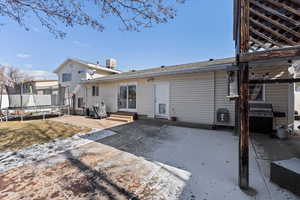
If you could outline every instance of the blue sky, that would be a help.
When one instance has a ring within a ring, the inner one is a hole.
[[[152,29],[145,29],[140,32],[123,32],[118,29],[118,24],[113,20],[107,21],[105,32],[97,32],[88,27],[76,27],[72,29],[67,29],[67,36],[63,39],[57,39],[45,29],[40,26],[34,20],[30,22],[31,31],[26,31],[13,22],[8,21],[4,21],[5,25],[0,28],[0,63],[16,66],[24,70],[39,70],[52,72],[55,68],[67,58],[71,57],[78,58],[92,62],[100,61],[100,64],[104,64],[106,58],[115,58],[118,62],[118,68],[123,71],[127,71],[133,69],[141,69],[164,65],[180,64],[204,60],[211,58],[221,58],[234,56],[234,44],[232,38],[232,1],[209,0],[211,1],[187,0],[185,4],[181,4],[177,6],[178,13],[175,19],[166,24],[155,25]]]

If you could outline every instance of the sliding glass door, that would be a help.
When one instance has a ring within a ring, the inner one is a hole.
[[[136,84],[132,84],[126,84],[120,85],[119,90],[118,107],[119,110],[122,111],[136,111]]]
[[[119,109],[127,109],[127,86],[120,86],[119,97]]]

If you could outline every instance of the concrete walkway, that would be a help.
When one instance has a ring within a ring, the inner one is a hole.
[[[229,199],[250,199],[273,200],[296,199],[298,198],[282,189],[277,190],[264,176],[252,147],[250,153],[250,183],[253,190],[247,194],[241,191],[238,186],[238,138],[233,136],[231,132],[186,128],[157,124],[137,121],[133,123],[111,127],[110,130],[118,133],[113,135],[66,152],[42,161],[28,165],[0,174],[0,199],[133,199],[179,199],[190,200],[198,199],[202,200]]]

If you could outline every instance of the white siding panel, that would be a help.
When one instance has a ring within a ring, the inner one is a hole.
[[[300,92],[295,92],[294,96],[295,98],[295,110],[299,112],[297,113],[300,113]]]
[[[149,117],[153,118],[154,116],[154,87],[152,82],[148,82],[145,78],[144,80],[139,80],[137,83],[137,113],[141,115],[146,115]]]
[[[218,72],[215,72],[216,87],[215,85],[216,91],[216,113],[218,109],[223,108],[228,109],[230,116],[229,123],[225,123],[217,122],[217,119],[215,119],[217,125],[234,126],[235,124],[235,105],[234,101],[231,101],[227,98],[226,97],[228,94],[228,80],[226,71],[216,71]],[[215,118],[217,118],[217,112],[215,115]]]
[[[199,75],[196,77],[179,77],[175,79],[170,80],[170,112],[171,116],[176,116],[180,122],[181,121],[204,124],[213,124],[214,120],[214,88],[213,73],[204,73]]]
[[[8,95],[2,95],[2,99],[0,96],[0,98],[2,102],[1,103],[1,108],[0,106],[1,109],[9,107],[9,100]]]
[[[92,96],[92,89],[90,85],[88,88],[87,86],[87,106],[90,107],[94,106],[100,103],[101,100],[100,97],[94,96]]]
[[[106,105],[108,113],[109,112],[117,112],[117,96],[118,88],[117,84],[112,83],[110,84],[104,84],[100,85],[100,94],[101,100],[103,100]]]

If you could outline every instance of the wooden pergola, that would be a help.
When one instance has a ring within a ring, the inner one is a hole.
[[[248,115],[249,109],[248,99],[249,77],[249,62],[267,62],[277,60],[284,60],[291,61],[296,59],[300,59],[300,0],[234,0],[234,39],[236,43],[236,62],[239,67],[239,98],[237,99],[239,107],[239,126],[240,130],[239,151],[239,185],[241,189],[249,189],[249,148],[248,144],[249,138],[249,119]],[[251,80],[251,83],[266,83],[287,82],[291,83],[300,81],[299,79],[293,79],[273,80]]]

